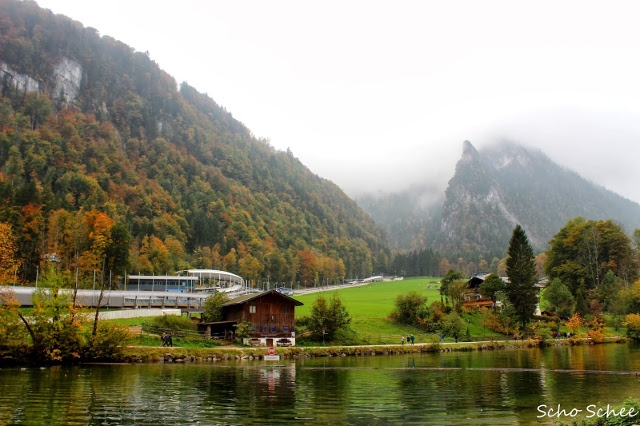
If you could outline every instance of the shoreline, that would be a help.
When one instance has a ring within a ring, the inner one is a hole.
[[[461,352],[540,348],[555,346],[570,346],[621,343],[628,343],[625,337],[608,337],[602,342],[595,342],[588,338],[538,341],[534,340],[514,341],[508,340],[473,342],[422,343],[411,345],[376,345],[296,347],[275,348],[275,355],[279,355],[281,360],[293,360],[301,358],[330,357],[345,357],[352,356],[359,357],[401,355],[405,354]],[[129,346],[123,347],[120,356],[108,359],[101,358],[80,360],[72,365],[118,365],[172,363],[215,363],[221,361],[263,361],[265,355],[269,355],[267,347],[227,347],[205,348]],[[9,358],[0,358],[0,368],[7,367],[41,366],[60,365],[56,363],[44,363],[30,360],[27,349],[21,359]]]
[[[275,348],[275,355],[279,355],[283,359],[290,359],[322,357],[373,356],[384,356],[417,353],[435,353],[535,348],[541,348],[551,346],[568,346],[619,343],[626,343],[627,339],[618,337],[610,337],[601,342],[595,342],[588,338],[560,340],[492,341],[478,342],[438,343],[424,343],[412,345],[380,345],[297,347]],[[212,362],[236,360],[261,361],[268,352],[268,348],[264,347],[189,348],[175,347],[146,347],[138,346],[124,348],[122,357],[114,362],[137,363],[172,363],[195,362]]]

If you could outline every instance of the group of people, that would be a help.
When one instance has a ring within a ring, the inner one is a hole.
[[[414,343],[414,336],[412,333],[410,336],[406,336],[406,341],[408,345],[409,343],[413,345]],[[405,343],[405,338],[404,334],[401,338],[402,345],[406,344]]]
[[[171,333],[167,334],[166,333],[162,333],[161,338],[162,343],[162,347],[168,347],[166,346],[172,347],[173,345],[172,339],[172,335]]]

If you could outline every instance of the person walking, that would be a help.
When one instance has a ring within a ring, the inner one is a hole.
[[[411,344],[414,345],[414,336],[412,333],[410,337],[411,341]]]
[[[405,338],[403,334],[401,337],[401,342],[403,346],[405,342]]]

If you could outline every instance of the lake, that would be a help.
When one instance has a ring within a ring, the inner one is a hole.
[[[263,361],[244,361],[179,364],[95,365],[40,368],[0,368],[0,424],[203,424],[306,423],[339,424],[509,424],[550,423],[557,417],[542,417],[537,407],[544,404],[557,410],[558,404],[568,412],[574,409],[583,410],[581,416],[588,415],[587,407],[593,403],[597,408],[617,405],[630,396],[640,398],[640,379],[634,374],[614,374],[610,372],[640,372],[640,347],[626,344],[594,345],[488,351],[362,357],[298,359],[275,364]],[[579,371],[545,371],[550,369]]]

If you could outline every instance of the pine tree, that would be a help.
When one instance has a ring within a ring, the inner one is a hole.
[[[517,318],[521,323],[524,328],[534,315],[537,302],[537,293],[534,286],[537,281],[535,263],[535,259],[532,248],[528,240],[524,229],[518,224],[513,231],[509,246],[506,267],[507,274],[509,278],[506,288],[507,297],[515,309]]]

